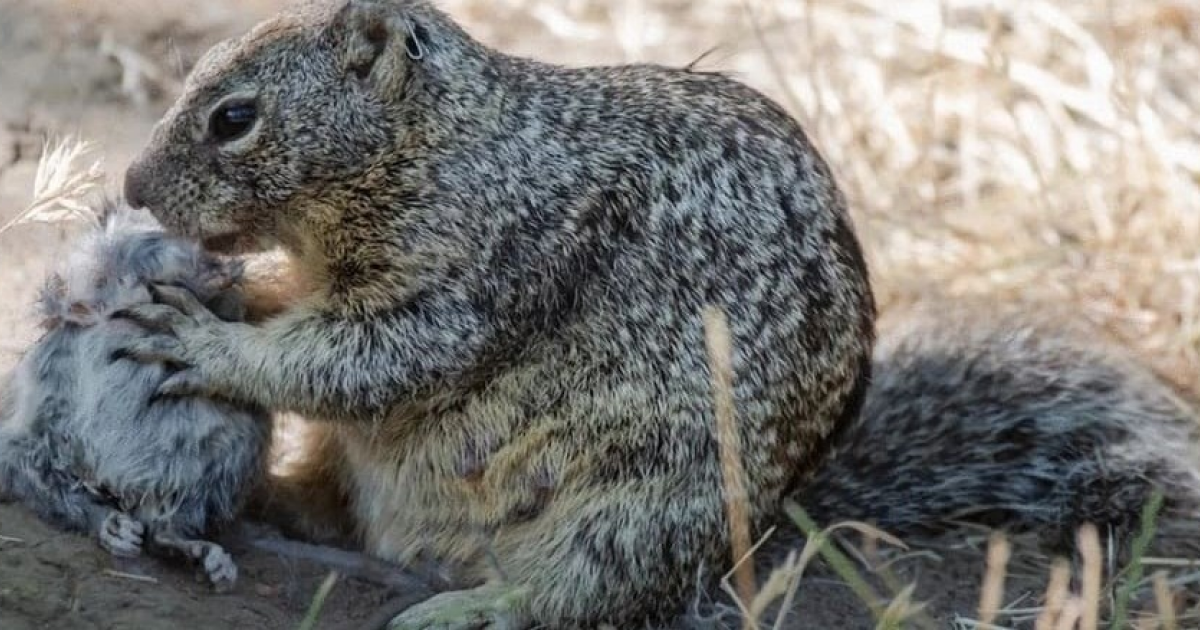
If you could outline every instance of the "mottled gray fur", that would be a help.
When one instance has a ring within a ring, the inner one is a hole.
[[[607,622],[622,626],[676,614],[702,568],[717,576],[730,559],[725,506],[701,313],[708,304],[725,310],[733,328],[735,393],[751,523],[758,534],[776,521],[780,503],[816,473],[838,430],[854,423],[869,379],[875,313],[868,276],[842,196],[826,165],[793,118],[758,92],[723,75],[652,65],[566,68],[492,51],[423,0],[349,0],[291,10],[206,53],[126,176],[126,194],[174,230],[219,246],[286,248],[311,293],[262,326],[221,322],[181,291],[129,314],[165,334],[128,347],[140,359],[189,366],[162,386],[165,393],[205,392],[304,415],[324,429],[304,478],[289,479],[276,513],[324,519],[328,531],[350,524],[370,553],[401,562],[425,556],[460,565],[462,581],[480,586],[443,594],[403,614],[396,627],[470,627],[482,623],[573,628]],[[914,444],[886,418],[868,421],[868,440],[842,450],[878,450],[896,465],[839,472],[867,487],[937,458],[938,446]],[[861,504],[883,510],[914,506],[910,522],[965,501],[915,494]],[[811,500],[836,512],[835,496]],[[1008,453],[1004,443],[974,448]],[[853,426],[840,439],[864,438]],[[979,439],[1008,439],[982,430]]]
[[[199,538],[232,519],[243,497],[261,477],[269,431],[268,416],[256,408],[199,398],[154,398],[155,390],[169,373],[168,366],[142,364],[113,355],[131,340],[147,336],[146,331],[129,321],[109,318],[118,310],[151,301],[150,283],[183,285],[227,318],[240,318],[236,267],[203,254],[196,244],[165,236],[148,212],[110,205],[102,226],[80,238],[59,271],[45,283],[37,307],[46,332],[22,358],[0,397],[0,495],[23,502],[44,518],[65,527],[98,536],[102,545],[115,554],[136,554],[144,544],[153,551],[174,552],[199,563],[217,587],[226,587],[236,578],[236,568],[222,548]]]
[[[971,302],[931,304],[892,315],[875,352],[873,378],[861,416],[839,433],[828,460],[802,494],[801,503],[821,522],[849,519],[869,520],[900,534],[943,529],[956,519],[1019,531],[1035,531],[1052,549],[1069,550],[1080,526],[1088,522],[1108,529],[1125,543],[1156,488],[1167,500],[1163,525],[1200,519],[1200,425],[1195,407],[1121,348],[1070,316]]]

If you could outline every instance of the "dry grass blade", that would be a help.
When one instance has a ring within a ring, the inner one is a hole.
[[[865,523],[847,521],[833,525],[815,535],[807,537],[805,545],[798,556],[795,551],[790,553],[784,563],[775,568],[765,584],[763,584],[755,598],[744,611],[748,619],[759,620],[774,601],[782,596],[779,612],[773,625],[774,630],[780,630],[792,607],[802,577],[808,565],[827,543],[830,535],[840,529],[852,529],[871,537],[872,540],[881,540],[904,549],[908,549],[900,540]],[[915,588],[911,585],[902,589],[894,600],[883,612],[883,619],[900,619],[922,613],[924,604],[914,604],[911,600]],[[917,625],[927,627],[924,622]]]
[[[788,554],[784,562],[774,568],[766,581],[762,584],[754,598],[748,605],[748,619],[753,620],[761,619],[765,614],[768,608],[778,599],[782,598],[782,602],[773,627],[779,629],[788,614],[804,569],[799,563],[799,556],[794,550]]]
[[[905,587],[897,594],[883,611],[882,617],[876,628],[904,628],[904,621],[924,610],[925,604],[912,602],[917,584],[913,583]]]
[[[755,600],[756,582],[753,563],[748,560],[752,544],[745,476],[741,454],[741,441],[737,430],[733,395],[732,340],[726,316],[719,308],[709,307],[704,310],[704,322],[715,406],[718,440],[724,488],[724,498],[729,526],[738,597],[745,605]],[[746,618],[746,627],[752,627],[758,620]]]
[[[109,569],[105,569],[103,572],[105,575],[119,579],[142,582],[146,583],[157,584],[158,580],[151,576],[130,573]]]
[[[823,530],[818,528],[802,507],[789,499],[784,506],[785,512],[807,537],[807,542],[800,558],[800,566],[806,566],[816,554],[820,554],[830,566],[855,594],[871,611],[877,621],[877,628],[884,629],[902,627],[902,623],[907,622],[918,627],[926,628],[933,627],[920,616],[924,606],[919,605],[893,609],[882,604],[883,599],[859,573],[850,559],[829,542],[830,536],[836,530],[846,528],[866,533],[886,542],[906,548],[899,540],[865,523],[850,521],[838,523]]]
[[[1074,630],[1084,614],[1085,605],[1079,597],[1070,597],[1064,603],[1059,617],[1055,626],[1055,630]]]
[[[1054,630],[1068,599],[1070,582],[1070,565],[1064,558],[1056,558],[1052,564],[1045,597],[1045,604],[1035,624],[1035,630]]]
[[[1008,562],[1011,556],[1011,549],[1007,539],[1003,533],[995,532],[990,536],[987,556],[986,571],[981,592],[981,599],[979,608],[980,618],[980,628],[992,628],[1002,603]]]
[[[1200,559],[1186,558],[1168,558],[1152,556],[1147,556],[1143,558],[1143,564],[1148,567],[1154,566],[1180,568],[1200,568]]]
[[[764,599],[764,594],[760,588],[751,601],[744,601],[735,586],[731,585],[730,578],[737,575],[742,565],[746,563],[752,563],[754,555],[770,538],[776,529],[772,527],[752,546],[738,558],[730,569],[721,579],[721,587],[728,594],[734,598],[734,602],[743,616],[749,621],[756,625],[758,617],[754,613],[755,603]],[[779,593],[767,593],[765,597],[771,599],[777,597]],[[765,606],[759,605],[760,610],[765,610]],[[770,601],[765,604],[769,605]]]
[[[1152,580],[1159,622],[1164,630],[1174,630],[1178,627],[1174,600],[1168,580],[1167,575],[1164,571],[1156,571],[1153,575]]]
[[[76,162],[92,150],[89,143],[68,137],[53,145],[48,142],[44,145],[35,176],[32,202],[28,208],[0,227],[0,234],[20,224],[35,222],[56,222],[74,220],[96,221],[98,217],[83,199],[100,187],[104,177],[99,160],[79,169]]]
[[[1079,552],[1082,559],[1083,571],[1081,586],[1082,611],[1080,621],[1080,630],[1097,630],[1099,623],[1099,615],[1102,586],[1103,556],[1100,540],[1096,526],[1087,523],[1079,531]]]
[[[861,600],[870,608],[877,618],[882,617],[883,609],[880,605],[880,597],[870,585],[858,574],[850,560],[828,543],[828,538],[832,528],[821,530],[798,504],[788,501],[785,505],[785,511],[806,535],[807,542],[801,556],[801,563],[806,564],[819,552]]]

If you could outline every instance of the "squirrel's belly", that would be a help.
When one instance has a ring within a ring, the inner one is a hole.
[[[656,422],[645,422],[655,414],[641,415],[638,425],[617,425],[612,436],[601,433],[585,439],[585,422],[577,417],[573,423],[550,420],[519,426],[500,410],[501,405],[489,405],[490,414],[449,414],[429,424],[437,429],[391,434],[351,425],[340,425],[339,435],[347,465],[351,509],[368,551],[378,557],[402,563],[433,558],[466,576],[478,576],[492,555],[503,563],[509,554],[520,555],[563,516],[564,507],[634,491],[652,494],[663,489],[684,486],[713,500],[694,502],[710,506],[713,519],[722,514],[721,483],[716,450],[711,448],[711,430],[704,421],[684,422],[678,416],[663,416]],[[773,512],[785,477],[771,461],[771,444],[750,439],[742,453],[753,472],[746,480],[751,498],[751,518],[760,519]],[[582,410],[575,407],[566,415],[576,417]],[[408,417],[408,428],[421,424]]]
[[[496,519],[488,518],[489,493],[482,488],[481,476],[449,464],[457,458],[464,446],[426,441],[427,448],[383,444],[378,435],[350,427],[341,427],[340,435],[347,466],[352,515],[361,529],[367,550],[378,557],[402,563],[430,557],[453,566],[469,564],[478,559],[485,548],[487,531],[493,527]]]

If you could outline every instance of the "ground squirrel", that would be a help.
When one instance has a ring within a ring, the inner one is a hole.
[[[190,366],[164,383],[162,394],[205,392],[304,415],[325,428],[307,476],[288,480],[287,492],[332,513],[306,515],[326,533],[350,524],[372,554],[403,561],[426,556],[457,564],[467,589],[445,593],[401,615],[394,627],[587,626],[669,617],[694,589],[698,572],[720,575],[730,556],[701,311],[708,305],[725,310],[732,329],[736,403],[751,520],[757,533],[773,522],[784,496],[808,485],[827,453],[841,451],[835,465],[854,461],[844,440],[865,430],[855,424],[869,380],[875,311],[866,268],[845,204],[829,170],[794,119],[760,93],[720,74],[648,65],[569,69],[506,55],[477,42],[425,0],[352,0],[294,9],[207,53],[125,177],[125,194],[176,231],[223,250],[283,245],[310,288],[305,298],[259,326],[218,322],[184,292],[163,292],[162,304],[137,307],[128,316],[165,334],[129,346],[134,356]],[[884,523],[907,499],[893,495],[861,509]],[[886,459],[908,439],[870,422],[884,437],[882,449],[862,444]],[[858,505],[854,497],[812,496],[827,511]],[[938,502],[898,521],[935,519]]]
[[[160,365],[145,365],[113,355],[125,344],[148,333],[129,322],[109,317],[127,306],[151,302],[151,282],[183,286],[228,320],[240,319],[243,305],[238,287],[240,267],[205,254],[196,243],[166,236],[149,213],[114,203],[107,207],[97,228],[84,234],[61,267],[44,285],[37,307],[46,332],[23,357],[0,393],[0,496],[20,500],[50,522],[97,536],[102,546],[116,555],[136,555],[145,546],[150,552],[180,555],[197,563],[216,587],[224,590],[236,580],[236,564],[219,545],[199,538],[232,521],[243,502],[264,474],[271,418],[260,408],[197,398],[151,398],[169,370]]]

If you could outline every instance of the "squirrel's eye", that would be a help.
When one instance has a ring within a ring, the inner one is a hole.
[[[223,105],[214,111],[209,122],[209,134],[212,139],[221,142],[227,142],[242,136],[250,130],[256,120],[257,112],[256,104],[244,100]]]

